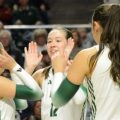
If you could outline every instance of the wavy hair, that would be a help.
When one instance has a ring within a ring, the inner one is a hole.
[[[96,64],[98,57],[103,50],[105,46],[108,46],[110,50],[108,56],[111,61],[110,73],[112,77],[114,82],[116,82],[120,87],[120,5],[118,4],[104,4],[100,6],[94,11],[93,17],[93,21],[98,21],[103,29],[103,31],[100,38],[99,50],[96,54],[91,57],[90,64],[90,71],[92,71],[95,64]]]

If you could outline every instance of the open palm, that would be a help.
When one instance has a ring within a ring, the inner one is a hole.
[[[28,72],[32,71],[33,72],[36,66],[41,62],[43,55],[40,53],[38,53],[37,46],[37,44],[36,43],[32,41],[33,42],[30,42],[28,46],[28,50],[27,50],[26,46],[24,50],[25,54],[25,70],[26,68]]]

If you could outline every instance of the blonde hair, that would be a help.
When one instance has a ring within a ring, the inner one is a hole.
[[[32,36],[32,40],[33,40],[37,39],[35,38],[39,36],[44,36],[46,40],[47,36],[47,31],[44,29],[35,29],[33,32]]]
[[[12,38],[11,32],[8,30],[1,30],[0,32],[0,36],[1,38],[4,34],[8,36],[10,41]]]

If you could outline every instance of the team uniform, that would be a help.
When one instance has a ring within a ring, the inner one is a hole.
[[[15,120],[16,107],[18,109],[25,109],[27,106],[27,102],[26,100],[22,100],[22,99],[39,100],[42,96],[43,94],[39,86],[31,76],[26,72],[17,64],[13,69],[12,71],[15,75],[13,76],[12,74],[13,81],[15,81],[17,83],[16,88],[15,102],[14,103],[13,99],[9,99],[5,98],[0,99],[0,120]],[[15,104],[16,102],[16,106]]]
[[[6,99],[4,98],[0,100],[0,120],[15,120],[15,104],[13,100],[11,99]]]
[[[91,116],[91,120],[120,120],[120,87],[113,81],[111,76],[110,75],[110,70],[111,62],[108,57],[109,49],[110,48],[105,47],[103,52],[100,55],[95,68],[90,79],[91,80],[87,80],[88,89],[88,93],[89,101],[91,108],[92,112],[91,110],[92,115]]]
[[[98,60],[90,78],[86,81],[87,83],[87,88],[88,98],[90,106],[91,111],[90,120],[120,120],[120,87],[114,82],[110,73],[111,62],[108,56],[109,54],[109,49],[108,47],[104,47],[104,48],[100,55],[99,56]],[[58,77],[61,77],[62,73],[56,73],[54,76],[54,88],[52,92],[52,100],[55,106],[59,107],[67,103],[67,101],[71,99],[71,98],[78,89],[80,85],[76,85],[72,83],[66,78],[62,82],[58,83],[57,88],[56,88],[55,84],[57,83]],[[65,84],[69,86],[69,90],[66,89],[65,88]],[[94,47],[98,50],[99,49],[98,46],[96,46]],[[65,91],[67,90],[67,92]],[[65,90],[62,90],[63,89]]]
[[[72,100],[70,100],[68,104],[67,104],[62,107],[58,108],[54,107],[52,102],[51,95],[52,83],[54,79],[53,80],[53,76],[52,67],[49,71],[49,73],[47,79],[44,80],[42,86],[42,90],[44,94],[44,95],[41,102],[41,114],[42,120],[80,120],[82,109],[82,108],[85,98],[87,95],[88,94],[84,91],[81,91],[78,93],[83,95],[83,98],[84,100],[81,101],[81,103],[80,105],[77,101],[79,101],[79,97],[78,96],[78,100],[76,100],[75,96]]]

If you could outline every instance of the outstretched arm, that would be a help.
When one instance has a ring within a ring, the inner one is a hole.
[[[58,73],[54,75],[54,79],[58,79],[56,80],[58,81],[54,82],[52,92],[52,96],[53,94],[52,98],[54,105],[58,107],[61,106],[63,106],[65,104],[71,99],[73,100],[75,104],[82,105],[85,101],[87,97],[87,90],[81,83],[80,87],[79,85],[72,84],[70,81],[66,80],[65,76],[61,73]],[[64,81],[64,82],[61,81],[65,80]],[[59,85],[60,83],[60,87]]]
[[[79,85],[76,85],[72,83],[67,79],[62,72],[57,72],[59,73],[55,73],[54,77],[53,86],[51,94],[52,94],[52,99],[54,106],[59,107],[65,105],[68,101],[69,103],[69,101],[75,94],[79,88]]]
[[[16,85],[16,91],[15,98],[24,99],[34,100],[38,100],[41,99],[41,98],[43,95],[42,91],[39,86],[36,82],[22,67],[16,63],[14,59],[9,55],[8,54],[5,50],[2,50],[2,54],[0,54],[0,64],[2,68],[10,70],[12,72],[18,76],[24,84],[25,85]]]
[[[16,106],[16,110],[23,110],[27,108],[28,107],[27,100],[19,99],[14,99],[15,104]],[[11,73],[11,78],[13,82],[14,80],[16,84],[19,84],[24,85],[22,81],[21,81],[19,77],[17,77],[17,75],[13,73]]]
[[[79,86],[84,82],[82,81],[86,78],[84,77],[90,77],[91,72],[89,68],[89,64],[91,56],[93,56],[97,51],[95,47],[93,45],[93,47],[83,50],[78,53],[73,61],[71,66],[69,68],[67,73],[67,77],[63,78],[64,80],[58,83],[58,82],[60,77],[59,77],[62,73],[64,71],[63,67],[64,68],[59,60],[64,61],[66,60],[62,60],[60,59],[65,59],[63,55],[57,54],[52,61],[54,65],[58,65],[57,66],[55,70],[54,82],[57,84],[57,82],[58,84],[55,90],[54,88],[52,91],[52,98],[53,104],[57,107],[59,107],[65,105],[75,94],[79,88]],[[53,85],[55,85],[54,83]],[[56,63],[57,62],[59,63]]]
[[[25,71],[17,64],[12,71],[21,79],[24,84],[25,85],[17,85],[16,88],[16,94],[15,96],[16,98],[25,99],[23,98],[33,100],[37,100],[41,99],[41,98],[43,95],[42,91],[39,86],[33,78]]]
[[[57,107],[59,107],[65,105],[75,94],[79,88],[79,87],[82,83],[86,75],[89,74],[89,58],[91,53],[86,51],[82,51],[79,53],[78,54],[73,61],[72,65],[69,67],[67,77],[63,78],[64,77],[60,77],[62,76],[62,72],[64,71],[64,67],[62,63],[58,60],[64,61],[65,57],[62,55],[61,54],[57,54],[52,61],[54,65],[58,65],[57,66],[55,70],[54,80],[53,87],[54,85],[52,92],[52,98],[53,104]],[[58,80],[61,78],[62,78],[62,80]],[[55,85],[55,84],[57,84],[56,88]],[[59,81],[61,82],[58,82]]]

